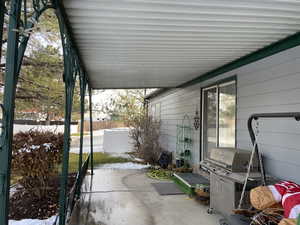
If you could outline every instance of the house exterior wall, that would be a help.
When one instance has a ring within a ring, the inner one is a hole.
[[[225,78],[236,75],[237,81],[237,147],[251,150],[251,143],[247,128],[247,120],[250,115],[254,113],[281,112],[292,112],[300,111],[300,47],[295,47],[264,59],[242,67],[201,83],[181,89],[175,89],[154,98],[150,100],[150,105],[160,103],[161,111],[161,144],[164,149],[171,151],[175,151],[176,147],[176,125],[181,123],[184,114],[190,115],[193,124],[193,119],[197,106],[200,112],[201,110],[200,106],[201,88],[207,86]],[[292,180],[300,182],[300,178],[299,174],[300,168],[300,123],[292,119],[264,119],[259,121],[259,146],[263,153],[267,172],[279,178]],[[197,130],[193,129],[194,144],[193,145],[193,164],[197,168],[200,160],[200,129]]]

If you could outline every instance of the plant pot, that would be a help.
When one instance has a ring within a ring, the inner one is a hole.
[[[176,162],[176,167],[179,168],[183,166],[184,164],[184,160],[182,159],[177,159]]]

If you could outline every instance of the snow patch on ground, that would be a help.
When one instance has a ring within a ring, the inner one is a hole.
[[[144,160],[136,157],[134,157],[134,160],[138,162],[144,162]]]
[[[25,219],[17,221],[15,220],[9,220],[9,225],[53,225],[57,216],[53,216],[45,220],[33,219]]]
[[[133,169],[143,169],[148,168],[151,166],[149,165],[140,164],[136,163],[129,162],[127,163],[119,163],[105,164],[101,165],[100,168],[109,169],[118,169],[122,170]]]
[[[54,145],[51,143],[45,143],[41,145],[36,145],[26,146],[18,150],[20,152],[25,152],[29,153],[33,151],[31,150],[36,150],[42,148],[40,147],[44,146],[46,151],[50,150],[50,148]]]

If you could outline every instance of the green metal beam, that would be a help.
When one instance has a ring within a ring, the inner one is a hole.
[[[93,176],[94,172],[94,168],[93,153],[93,126],[92,109],[92,89],[89,85],[89,104],[90,120],[90,139],[91,155],[91,173]]]
[[[86,92],[87,82],[85,78],[85,74],[81,72],[80,77],[80,111],[81,115],[80,122],[80,149],[79,153],[78,170],[78,178],[80,179],[79,183],[81,184],[82,180],[82,171],[83,153],[83,146],[84,128],[84,122],[85,104],[85,96]],[[76,197],[79,198],[81,185],[78,185],[77,188],[76,193]]]
[[[53,7],[56,11],[57,16],[59,20],[62,20],[62,22],[65,28],[65,32],[67,35],[69,39],[72,44],[72,47],[75,53],[75,56],[78,62],[80,67],[85,74],[86,72],[86,70],[82,59],[76,43],[73,37],[74,36],[73,33],[72,28],[69,21],[68,16],[64,7],[61,0],[51,0],[52,2]],[[89,82],[88,78],[87,81]]]
[[[1,62],[2,52],[2,46],[3,36],[4,22],[5,8],[4,1],[1,1],[0,4],[0,60]]]
[[[72,107],[73,99],[76,77],[78,70],[75,57],[76,57],[72,48],[65,24],[61,13],[59,9],[60,8],[56,8],[56,14],[58,19],[60,30],[63,49],[64,63],[64,72],[63,77],[65,84],[65,117],[64,140],[63,153],[62,166],[60,187],[59,204],[59,225],[65,225],[67,217],[68,202],[67,199],[68,175],[69,158],[70,140],[70,130]]]
[[[20,22],[22,0],[12,0],[11,3],[12,7],[11,10],[8,43],[5,82],[4,105],[4,133],[1,140],[3,143],[2,148],[0,151],[0,158],[5,160],[0,165],[0,224],[7,225],[8,211],[8,206],[10,179],[11,147],[12,143],[13,131],[14,105],[16,86],[23,59],[30,36],[22,36],[18,47],[19,33],[14,31],[18,29]],[[76,77],[79,71],[82,71],[82,67],[80,70],[80,59],[78,53],[74,47],[74,43],[72,42],[64,15],[59,8],[56,10],[60,25],[64,52],[64,60],[65,68],[64,77],[66,97],[65,114],[64,148],[63,157],[63,162],[61,179],[60,200],[60,219],[59,221],[60,225],[64,225],[66,221],[67,211],[67,194],[68,172],[70,140],[70,130],[72,106]],[[36,8],[32,18],[37,21],[43,12],[49,8],[53,8],[45,1],[37,5],[41,8]],[[30,21],[27,21],[27,16],[24,16],[26,27],[25,29],[33,28],[35,24]],[[4,14],[1,13],[0,18],[1,22],[0,27],[3,27]],[[81,137],[81,158],[82,156],[82,135]],[[2,41],[3,30],[1,28],[1,39]],[[1,4],[1,12],[3,12],[3,4]],[[86,89],[87,77],[84,81]],[[84,96],[82,101],[84,104]]]
[[[65,225],[66,221],[67,213],[67,198],[68,176],[69,159],[70,139],[70,132],[71,118],[73,98],[74,93],[75,81],[71,78],[69,77],[73,76],[72,71],[69,67],[68,69],[67,67],[65,76],[67,77],[67,80],[65,80],[65,120],[64,135],[63,156],[62,163],[61,180],[60,191],[59,206],[60,204],[59,213],[59,224],[61,225]]]
[[[73,99],[76,77],[78,74],[78,72],[81,77],[84,73],[84,82],[87,83],[87,79],[85,75],[85,72],[76,48],[70,33],[70,28],[67,21],[67,17],[62,6],[60,1],[56,0],[53,0],[53,2],[58,20],[59,24],[62,42],[64,59],[64,65],[65,69],[64,76],[64,80],[66,87],[66,99],[65,120],[64,143],[63,162],[61,178],[61,184],[59,202],[59,225],[65,225],[67,217],[68,202],[72,204],[74,203],[73,199],[69,199],[70,201],[67,200],[67,194],[68,172],[69,157],[70,137],[70,128],[72,105],[72,99]],[[82,164],[82,157],[80,161],[80,164]],[[81,172],[82,168],[80,168],[80,174]],[[81,148],[82,151],[82,145]]]
[[[14,113],[15,103],[16,85],[16,81],[18,76],[17,69],[18,43],[19,37],[19,32],[15,32],[19,29],[21,10],[22,0],[10,0],[11,7],[9,20],[8,37],[6,60],[5,87],[4,85],[4,100],[3,131],[1,135],[1,142],[0,157],[1,161],[0,166],[0,225],[8,225],[9,201],[10,175],[13,134]]]

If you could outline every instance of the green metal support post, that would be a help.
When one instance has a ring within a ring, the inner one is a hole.
[[[71,199],[67,199],[68,168],[69,160],[70,136],[70,127],[71,119],[72,103],[74,92],[76,78],[78,74],[81,76],[85,73],[81,63],[77,50],[72,40],[72,36],[70,32],[69,24],[63,7],[60,0],[52,0],[53,5],[58,19],[62,41],[64,61],[64,66],[65,70],[64,75],[64,79],[66,91],[66,98],[65,121],[64,142],[63,163],[62,167],[61,182],[60,194],[59,201],[59,225],[65,225],[68,214],[68,210],[69,200],[71,201],[71,211],[74,201]],[[80,160],[82,165],[82,157]],[[80,141],[83,143],[83,140]]]
[[[1,161],[0,166],[0,225],[8,225],[9,201],[10,175],[13,134],[14,113],[17,76],[18,78],[17,67],[18,47],[19,33],[15,31],[18,30],[20,23],[21,8],[22,2],[21,0],[10,0],[11,7],[9,20],[8,37],[6,63],[5,84],[4,88],[3,123],[3,131],[1,135],[1,142],[0,157]]]
[[[59,206],[60,204],[59,211],[59,225],[65,225],[66,220],[67,216],[67,203],[66,199],[67,199],[68,176],[69,157],[70,141],[70,130],[71,120],[72,106],[74,91],[75,82],[73,76],[71,68],[67,68],[65,73],[65,118],[64,137],[63,156],[62,165],[61,180],[60,191]],[[71,65],[67,66],[70,67]]]
[[[84,128],[84,120],[85,102],[86,84],[87,84],[85,75],[86,74],[82,73],[80,75],[80,110],[81,114],[80,123],[80,149],[78,167],[79,179],[82,179],[82,171],[83,153],[83,146]],[[78,188],[76,191],[76,197],[78,198],[80,195],[80,191],[81,185],[79,185],[76,187]],[[80,180],[80,184],[81,184],[82,180]]]
[[[62,40],[64,60],[64,74],[63,76],[65,84],[65,111],[64,142],[63,151],[62,166],[60,187],[59,204],[59,225],[65,225],[67,217],[68,204],[67,197],[68,177],[69,169],[68,171],[69,163],[70,136],[71,117],[73,100],[75,84],[76,80],[76,76],[79,71],[78,65],[74,57],[74,53],[72,50],[72,46],[65,31],[65,27],[61,20],[60,21],[61,17],[58,17],[60,25]]]
[[[89,103],[90,119],[90,139],[91,155],[91,173],[93,176],[94,172],[93,157],[93,127],[92,110],[92,89],[89,84]]]
[[[2,46],[3,36],[4,22],[5,8],[4,1],[1,1],[0,4],[0,41],[1,39],[0,44],[0,60],[1,62],[2,52]]]

